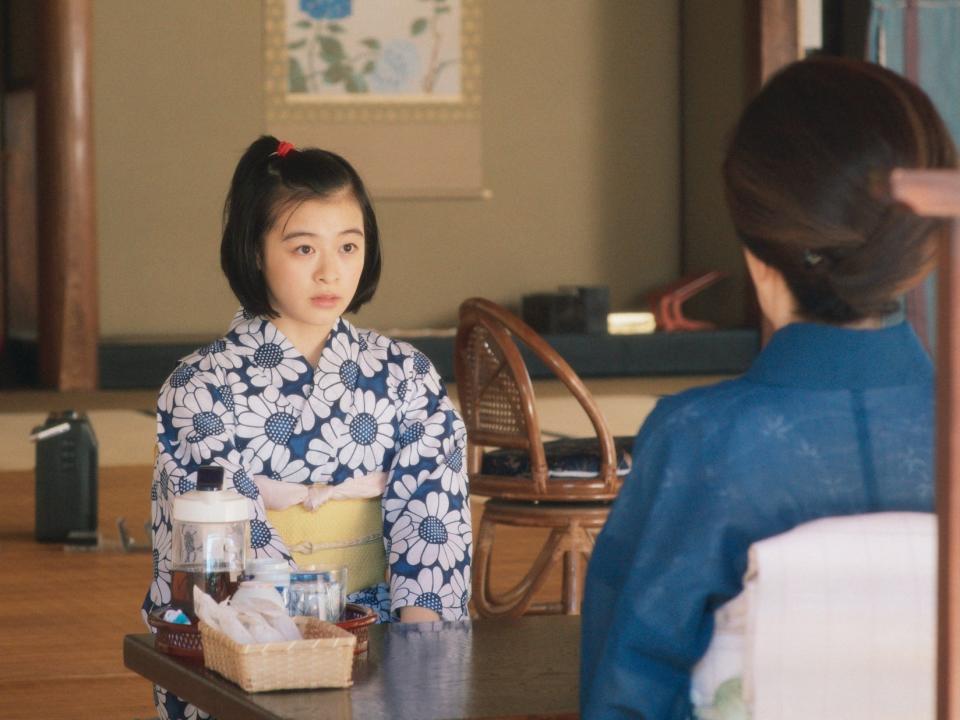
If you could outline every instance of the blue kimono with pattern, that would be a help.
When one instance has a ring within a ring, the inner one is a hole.
[[[194,489],[198,466],[213,464],[224,467],[224,488],[232,488],[254,501],[249,556],[292,559],[283,541],[270,524],[253,478],[257,476],[293,483],[341,483],[348,479],[381,471],[389,473],[382,501],[383,536],[391,580],[352,594],[347,600],[376,609],[381,621],[396,620],[401,607],[418,606],[436,611],[445,621],[468,618],[472,532],[465,464],[466,430],[429,359],[407,343],[395,341],[370,330],[358,330],[341,317],[333,328],[314,368],[268,318],[250,316],[238,311],[226,336],[184,358],[159,391],[157,410],[157,453],[152,490],[153,578],[143,605],[144,613],[170,602],[171,556],[171,519],[173,496]],[[157,688],[161,717],[195,716],[197,710]]]
[[[907,323],[879,330],[857,330],[797,322],[776,332],[744,377],[662,399],[644,424],[634,444],[633,465],[591,556],[582,611],[581,708],[583,718],[633,718],[683,720],[691,716],[690,671],[708,648],[716,609],[740,593],[750,544],[818,518],[884,511],[932,511],[933,505],[933,371],[928,357]]]

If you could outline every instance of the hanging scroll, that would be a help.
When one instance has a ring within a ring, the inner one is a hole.
[[[357,167],[375,196],[383,197],[437,198],[482,196],[480,101],[480,9],[478,0],[265,0],[265,91],[267,132],[300,145],[318,146],[343,154]]]

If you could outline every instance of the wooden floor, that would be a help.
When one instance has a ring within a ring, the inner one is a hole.
[[[59,545],[34,543],[34,472],[0,472],[0,511],[0,719],[15,720],[22,718],[121,720],[156,716],[148,683],[123,668],[121,648],[123,634],[146,632],[138,611],[152,573],[150,554],[120,552],[115,519],[123,516],[136,540],[144,541],[143,525],[149,518],[149,467],[102,467],[99,472],[99,517],[104,549],[97,551],[69,551]],[[520,578],[545,537],[545,531],[498,530],[497,547],[504,549],[493,557],[497,574],[493,589],[503,589]],[[560,575],[550,578],[540,597],[547,600],[560,597]],[[475,536],[483,505],[474,503]]]
[[[151,555],[120,553],[115,519],[126,516],[128,528],[144,542],[143,524],[149,517],[150,468],[137,466],[99,468],[99,518],[104,550],[96,552],[65,551],[61,545],[41,545],[34,542],[34,480],[32,471],[0,471],[0,719],[9,720],[21,718],[123,720],[155,716],[148,683],[123,669],[120,643],[124,634],[146,631],[138,612],[152,572]],[[594,380],[587,382],[615,434],[633,434],[657,396],[709,382],[714,378],[685,377]],[[79,393],[58,393],[50,391],[0,391],[0,412],[29,412],[73,408],[81,410],[153,408],[157,394],[153,390]],[[494,590],[504,590],[523,576],[548,531],[499,528],[494,559]],[[559,434],[586,435],[592,431],[584,416],[557,382],[541,381],[536,384],[542,427]],[[560,574],[550,578],[537,600],[559,599]],[[474,537],[483,506],[474,503]],[[110,441],[98,435],[102,448]]]

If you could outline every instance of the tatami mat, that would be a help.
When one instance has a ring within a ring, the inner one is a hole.
[[[98,442],[98,460],[101,467],[144,465],[152,465],[156,427],[155,417],[139,411],[129,410],[92,410],[87,413]],[[36,445],[28,440],[32,429],[42,424],[47,416],[44,412],[0,413],[0,471],[17,470],[31,470],[35,467]]]

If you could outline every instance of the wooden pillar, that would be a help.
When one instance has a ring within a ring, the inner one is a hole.
[[[939,525],[939,573],[938,600],[940,607],[938,622],[938,717],[942,720],[960,720],[960,416],[960,336],[956,321],[960,300],[960,222],[954,221],[951,235],[943,243],[938,287],[937,384],[938,411],[937,418],[938,435],[936,460],[938,471],[937,501]]]
[[[938,537],[939,556],[938,563],[937,710],[938,720],[960,720],[960,329],[957,325],[960,308],[960,171],[895,171],[892,177],[894,195],[922,215],[955,217],[951,232],[942,239],[938,260],[938,326],[936,360],[936,404],[937,446],[936,450]]]
[[[788,64],[800,58],[798,4],[799,0],[747,0],[746,10],[747,38],[748,42],[747,87],[749,95],[755,94],[769,77]]]
[[[772,75],[801,56],[800,43],[799,0],[745,0],[745,19],[747,50],[747,60],[745,66],[747,99],[752,98]],[[761,313],[756,298],[756,291],[748,277],[744,300],[745,316],[748,322],[760,326],[761,345],[765,345],[773,333],[772,325]]]
[[[38,255],[38,321],[40,377],[44,385],[63,390],[95,389],[98,379],[97,354],[99,335],[91,76],[92,54],[92,0],[42,0],[38,8],[37,131],[39,244]]]
[[[920,85],[919,49],[918,28],[918,0],[906,0],[903,13],[904,29],[903,47],[904,65],[904,75],[915,84]],[[909,291],[906,296],[906,316],[911,325],[925,347],[930,350],[930,341],[928,329],[928,316],[926,284],[921,284]]]

